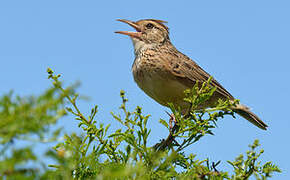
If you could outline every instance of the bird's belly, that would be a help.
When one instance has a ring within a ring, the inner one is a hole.
[[[139,87],[149,96],[162,105],[167,106],[168,106],[168,103],[172,103],[176,106],[180,106],[181,108],[185,108],[188,104],[183,100],[184,98],[184,92],[188,87],[185,86],[176,80],[175,80],[171,78],[167,78],[157,73],[142,73],[142,76],[136,76],[136,74],[134,74],[134,78]]]

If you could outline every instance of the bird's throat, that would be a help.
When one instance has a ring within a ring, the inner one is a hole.
[[[149,44],[144,42],[140,40],[135,38],[131,38],[133,43],[135,56],[139,56],[137,55],[139,54],[143,51],[145,51],[145,50],[154,48],[156,46],[153,44]]]

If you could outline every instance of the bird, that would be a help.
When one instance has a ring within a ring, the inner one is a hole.
[[[184,101],[185,94],[184,93],[185,90],[191,88],[198,82],[205,82],[212,76],[204,70],[195,62],[187,56],[179,51],[177,49],[171,42],[169,35],[169,28],[165,25],[166,21],[155,19],[142,19],[137,21],[133,21],[122,19],[118,19],[116,20],[128,24],[136,30],[134,31],[118,31],[114,32],[117,33],[129,36],[133,42],[135,58],[132,69],[134,79],[138,86],[149,96],[161,105],[169,107],[169,103],[173,103],[174,106],[182,109],[186,109],[189,107],[189,103]],[[255,114],[249,109],[251,108],[239,103],[230,108],[235,112],[253,124],[261,129],[266,130],[268,126]],[[225,100],[229,99],[232,103],[235,99],[218,81],[212,78],[210,84],[216,88],[216,90],[212,96],[202,108],[212,107],[219,99]]]

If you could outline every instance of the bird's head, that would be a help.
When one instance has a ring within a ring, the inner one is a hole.
[[[169,33],[168,28],[165,24],[164,26],[165,21],[160,20],[150,19],[140,20],[135,22],[127,20],[122,19],[118,19],[118,21],[126,23],[131,26],[136,30],[136,32],[126,31],[119,31],[115,32],[118,33],[130,36],[132,38],[134,45],[137,43],[156,45],[157,45],[161,44],[168,40],[169,40]]]

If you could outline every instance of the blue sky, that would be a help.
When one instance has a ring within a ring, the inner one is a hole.
[[[132,30],[128,26],[115,20],[119,18],[134,20],[149,18],[166,20],[170,29],[170,37],[174,45],[181,51],[193,59],[214,77],[237,98],[244,104],[249,105],[269,126],[269,131],[263,131],[253,126],[239,116],[236,120],[228,117],[219,121],[218,128],[214,131],[216,135],[207,137],[196,144],[191,146],[188,152],[197,153],[199,158],[209,158],[215,161],[222,160],[223,168],[230,169],[225,160],[232,160],[238,155],[248,149],[247,145],[258,139],[266,151],[262,157],[266,161],[272,161],[279,165],[284,172],[273,179],[289,179],[289,160],[290,145],[287,140],[290,124],[288,112],[289,93],[290,25],[289,21],[290,13],[290,3],[286,1],[222,1],[133,1],[49,1],[0,1],[0,61],[1,65],[0,78],[0,95],[12,89],[19,95],[39,94],[52,85],[47,79],[46,68],[50,67],[58,73],[63,75],[62,79],[67,84],[80,80],[82,84],[78,91],[82,94],[91,97],[90,102],[80,102],[81,109],[85,112],[89,112],[89,108],[96,104],[100,105],[98,117],[99,121],[105,123],[114,123],[113,128],[118,127],[110,115],[110,111],[118,112],[118,107],[120,103],[119,92],[121,88],[125,90],[129,99],[129,107],[133,109],[137,105],[142,106],[145,113],[152,115],[149,121],[149,126],[152,130],[151,139],[152,145],[158,139],[164,138],[168,133],[158,122],[159,118],[168,119],[165,112],[166,108],[156,103],[142,92],[133,81],[131,67],[134,57],[132,44],[128,37],[112,33],[118,30]],[[79,131],[72,119],[66,118],[60,123],[67,132]]]

